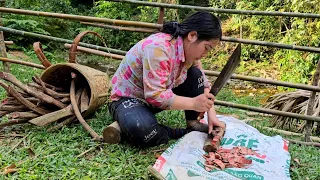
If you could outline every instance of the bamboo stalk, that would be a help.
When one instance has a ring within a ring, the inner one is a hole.
[[[310,146],[320,147],[320,143],[310,142],[305,142],[296,140],[288,139],[286,139],[290,142],[296,144],[298,144]]]
[[[110,57],[116,59],[122,60],[124,56],[116,54],[109,53],[102,51],[97,50],[83,47],[79,46],[78,45],[77,50],[82,52],[89,53],[102,56],[106,57]],[[64,46],[69,49],[71,48],[71,44],[65,44]]]
[[[287,112],[276,110],[263,108],[251,106],[229,102],[219,100],[215,100],[215,105],[220,105],[228,107],[243,109],[257,112],[270,114],[282,116],[288,117],[297,118],[304,120],[308,120],[318,122],[320,122],[320,117],[316,117],[310,116],[294,113]]]
[[[158,31],[157,29],[141,28],[135,28],[127,27],[117,26],[102,24],[96,23],[84,22],[80,22],[81,24],[95,27],[101,27],[101,28],[117,30],[122,31],[141,32],[146,33],[153,33]]]
[[[304,137],[304,134],[292,132],[278,129],[274,128],[266,127],[262,126],[258,126],[258,128],[264,129],[270,131],[276,132],[282,134],[292,136]],[[310,136],[311,140],[314,141],[320,142],[320,138],[315,136]]]
[[[54,37],[40,34],[23,31],[9,28],[0,26],[0,30],[5,32],[22,36],[26,37],[30,37],[40,39],[54,41],[62,43],[67,43],[71,44],[74,42],[71,40],[60,38]],[[126,53],[125,51],[109,48],[104,47],[90,44],[81,42],[80,41],[79,45],[85,47],[94,49],[98,50],[102,50],[108,52],[115,53],[123,55],[127,54]]]
[[[5,41],[5,45],[13,45],[15,43],[12,41]]]
[[[34,90],[30,89],[30,88],[19,81],[16,77],[9,73],[1,72],[0,73],[0,78],[1,78],[12,83],[13,84],[22,89],[26,92],[40,99],[45,102],[50,104],[54,104],[56,106],[60,108],[63,108],[67,106],[56,100],[52,97],[45,94],[36,90]]]
[[[273,80],[262,78],[255,77],[251,76],[247,76],[236,74],[232,74],[231,79],[237,79],[254,82],[269,84],[274,85],[288,87],[307,90],[313,91],[320,92],[320,87],[316,86],[302,84],[286,82],[284,81]],[[213,76],[218,77],[220,73],[221,72],[215,71],[204,70],[204,73],[209,76]]]
[[[320,14],[302,13],[288,12],[270,11],[266,11],[246,10],[224,9],[220,8],[204,7],[199,6],[183,5],[173,4],[161,3],[144,1],[128,0],[110,0],[108,1],[121,2],[140,5],[146,6],[159,7],[177,9],[187,9],[199,11],[207,11],[217,13],[236,14],[249,15],[253,15],[274,16],[285,16],[294,17],[313,18],[320,18]]]
[[[110,24],[117,25],[123,25],[138,26],[150,28],[155,28],[153,27],[159,28],[162,26],[153,23],[139,22],[132,21],[120,20],[119,20],[104,18],[85,16],[73,15],[69,14],[53,13],[47,12],[35,11],[19,9],[10,8],[6,8],[0,7],[0,12],[7,13],[22,14],[26,15],[41,16],[55,18],[65,19],[81,21],[92,22],[97,22]]]
[[[11,59],[2,57],[0,57],[0,61],[5,62],[13,63],[18,64],[24,65],[37,68],[41,69],[45,69],[45,67],[41,65],[29,62],[26,62],[18,60]]]

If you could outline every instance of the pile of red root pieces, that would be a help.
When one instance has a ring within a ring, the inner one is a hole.
[[[256,152],[251,149],[249,149],[245,147],[234,147],[231,149],[224,149],[220,147],[216,152],[210,152],[207,154],[202,156],[205,158],[205,168],[208,172],[214,169],[220,170],[224,170],[226,168],[243,168],[252,163],[252,160],[244,158],[246,157],[244,156],[251,155],[256,155]]]
[[[70,86],[66,88],[56,87],[42,81],[39,77],[35,76],[32,78],[33,82],[26,84],[24,84],[18,80],[15,76],[9,73],[0,72],[0,79],[4,80],[11,83],[10,85],[0,80],[0,84],[7,92],[8,97],[2,100],[0,107],[0,117],[7,115],[9,121],[0,123],[0,130],[5,127],[17,124],[30,123],[39,126],[46,126],[55,122],[57,122],[48,130],[51,131],[56,130],[78,119],[85,128],[92,135],[94,139],[100,139],[97,133],[95,133],[85,121],[80,113],[84,113],[89,109],[90,89],[88,86],[79,85],[77,88],[75,83],[83,81],[82,76],[78,74],[71,72],[70,77],[71,81]]]

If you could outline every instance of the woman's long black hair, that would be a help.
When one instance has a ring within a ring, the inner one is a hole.
[[[200,11],[195,13],[189,17],[184,21],[181,23],[171,21],[171,22],[164,23],[163,27],[160,31],[164,33],[171,34],[175,39],[179,36],[183,37],[183,38],[187,36],[189,32],[194,31],[196,31],[198,36],[198,40],[206,40],[217,39],[221,39],[222,35],[221,23],[220,19],[216,16],[208,12],[202,11]]]

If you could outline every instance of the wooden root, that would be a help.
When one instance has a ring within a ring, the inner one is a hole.
[[[77,103],[75,97],[75,82],[76,74],[74,73],[72,73],[72,78],[70,90],[70,97],[72,106],[75,114],[78,119],[83,126],[90,134],[93,138],[93,139],[98,141],[102,141],[102,137],[97,134],[86,122],[83,118],[81,114]]]

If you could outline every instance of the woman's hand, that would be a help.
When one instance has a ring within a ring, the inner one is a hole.
[[[211,134],[214,126],[217,126],[225,128],[225,124],[223,123],[217,118],[216,113],[214,109],[214,107],[212,107],[208,112],[208,122],[209,128],[208,133]]]
[[[202,94],[193,98],[193,110],[197,111],[198,112],[206,112],[210,110],[214,102],[214,96],[210,93],[205,93],[203,94]]]

